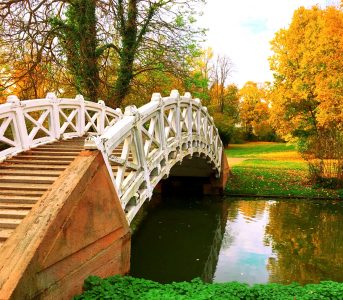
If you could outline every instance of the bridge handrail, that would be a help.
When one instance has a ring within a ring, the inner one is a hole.
[[[153,189],[160,180],[168,176],[171,168],[175,163],[180,162],[186,157],[203,155],[219,177],[221,166],[221,158],[223,146],[217,129],[214,124],[213,119],[209,114],[206,107],[203,107],[199,99],[192,99],[191,94],[187,93],[183,96],[179,95],[178,91],[174,90],[169,97],[162,98],[158,93],[153,94],[150,102],[138,109],[134,106],[126,107],[123,117],[114,125],[101,135],[96,137],[90,137],[86,142],[86,148],[101,150],[107,167],[124,209],[130,222],[145,200],[151,197]]]
[[[86,141],[85,147],[89,149],[99,149],[102,153],[106,165],[124,209],[128,212],[127,216],[130,221],[139,209],[146,199],[150,199],[153,189],[161,179],[169,176],[170,170],[175,164],[193,156],[203,156],[211,166],[218,177],[221,169],[221,159],[223,146],[212,118],[199,99],[192,99],[191,94],[187,93],[182,97],[175,89],[169,96],[163,98],[157,93],[153,94],[150,102],[138,109],[134,106],[127,106],[123,115],[119,109],[115,110],[105,106],[103,100],[97,103],[86,101],[79,95],[74,99],[58,98],[52,93],[48,93],[45,99],[40,99],[21,101],[15,96],[9,96],[5,104],[0,105],[0,161],[34,147],[60,139],[65,139],[80,136],[87,134],[92,137]]]
[[[115,124],[123,116],[119,108],[115,110],[107,107],[103,101],[96,102],[85,101],[83,97],[79,95],[74,99],[62,98],[58,98],[52,93],[48,93],[45,99],[40,99],[20,101],[16,96],[9,96],[5,104],[0,105],[0,161],[19,153],[42,144],[52,142],[61,138],[63,139],[90,134],[99,135],[104,133],[105,129]]]

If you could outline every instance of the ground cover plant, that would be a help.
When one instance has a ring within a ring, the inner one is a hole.
[[[313,187],[308,177],[308,165],[297,152],[294,146],[283,143],[259,143],[249,143],[237,145],[230,145],[226,151],[231,169],[232,175],[229,179],[226,190],[228,194],[233,195],[271,196],[321,198],[339,198],[343,196],[343,189],[338,190]]]
[[[343,299],[343,283],[339,283],[330,281],[321,282],[320,284],[310,284],[302,286],[298,284],[284,285],[272,283],[270,284],[257,284],[252,286],[242,283],[235,282],[207,284],[203,282],[199,279],[195,279],[189,282],[180,282],[165,284],[161,284],[153,281],[125,276],[124,278],[119,275],[102,279],[95,276],[91,276],[85,281],[84,288],[84,293],[73,298],[75,300],[114,299],[157,300],[184,300],[189,299],[206,300],[211,299],[216,300],[261,299],[278,300],[287,299],[294,300],[339,299]]]

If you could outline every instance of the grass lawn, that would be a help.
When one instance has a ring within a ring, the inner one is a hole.
[[[229,179],[226,190],[228,194],[245,195],[299,197],[308,197],[339,198],[343,197],[343,190],[319,189],[312,188],[308,181],[307,174],[307,164],[299,155],[296,151],[294,146],[281,143],[273,143],[258,142],[235,145],[230,145],[226,152],[231,170],[233,175]]]

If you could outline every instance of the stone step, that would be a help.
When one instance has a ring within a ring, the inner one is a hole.
[[[70,152],[64,151],[54,151],[56,150],[43,151],[40,149],[36,149],[34,150],[30,150],[21,154],[23,156],[35,156],[40,155],[44,157],[45,156],[49,156],[49,157],[53,156],[53,157],[57,156],[68,157],[76,157],[79,153],[79,151]]]
[[[31,195],[27,195],[29,191],[24,191],[24,194],[26,195],[20,195],[15,191],[11,191],[13,192],[12,196],[10,193],[6,195],[7,194],[0,194],[0,205],[3,204],[11,204],[15,205],[20,204],[28,204],[26,205],[34,204],[40,199],[41,195],[36,192],[35,193]]]
[[[23,219],[28,214],[30,210],[24,209],[26,210],[18,209],[0,209],[0,218],[17,219]]]
[[[66,156],[59,156],[41,155],[35,155],[21,154],[17,156],[16,155],[16,160],[34,161],[38,160],[55,161],[73,161],[74,159],[74,157]]]
[[[11,164],[7,163],[0,166],[0,170],[5,169],[10,169],[29,170],[40,170],[45,171],[49,170],[58,171],[62,172],[61,171],[65,170],[66,167],[62,165],[51,164],[42,165],[32,164],[32,162],[28,163],[27,163],[20,161],[19,163]]]
[[[5,242],[11,235],[14,231],[14,229],[1,229],[0,227],[0,242]],[[1,243],[0,245],[1,247]]]
[[[30,210],[34,205],[34,203],[30,204],[14,203],[1,203],[0,201],[0,209],[23,209]]]
[[[54,165],[52,166],[61,165],[66,166],[70,164],[71,162],[71,160],[55,160],[51,159],[43,160],[39,159],[33,160],[29,160],[17,159],[13,158],[8,162],[15,164],[24,164],[47,165]]]
[[[29,151],[32,153],[36,153],[38,152],[47,153],[53,152],[58,153],[68,153],[76,155],[82,150],[83,150],[82,147],[72,148],[74,147],[54,147],[50,146],[52,147],[43,147],[33,148]]]
[[[44,150],[44,151],[47,150],[60,151],[61,149],[62,153],[64,151],[80,151],[84,149],[83,143],[82,145],[80,145],[57,144],[55,145],[46,145],[35,148],[35,149]]]
[[[43,190],[36,191],[38,190],[16,190],[12,188],[0,188],[0,196],[2,197],[7,195],[12,197],[13,195],[17,195],[21,197],[41,197],[45,190],[41,191]]]
[[[12,175],[0,175],[0,183],[23,183],[36,184],[40,183],[47,184],[51,184],[55,181],[57,177],[37,176],[28,176],[16,175],[10,174]]]
[[[27,170],[12,168],[14,169],[1,169],[0,167],[0,176],[3,175],[23,176],[32,175],[37,175],[47,177],[58,177],[61,173],[63,171],[51,170],[33,170],[27,169]]]
[[[14,229],[20,224],[22,220],[20,219],[12,219],[4,218],[0,218],[0,228],[3,229]]]
[[[26,191],[34,191],[38,192],[41,191],[45,191],[49,188],[50,184],[43,184],[25,183],[26,184],[20,183],[6,183],[0,182],[0,191],[3,190],[7,190]]]

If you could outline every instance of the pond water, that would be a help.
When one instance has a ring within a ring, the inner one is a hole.
[[[258,283],[277,282],[287,284],[295,281],[301,283],[316,283],[324,280],[343,281],[343,201],[279,200],[246,200],[209,198],[175,197],[168,198],[163,196],[163,200],[158,206],[151,210],[132,239],[131,275],[161,282],[182,281],[200,277],[207,282],[216,282],[239,281],[251,284]]]

